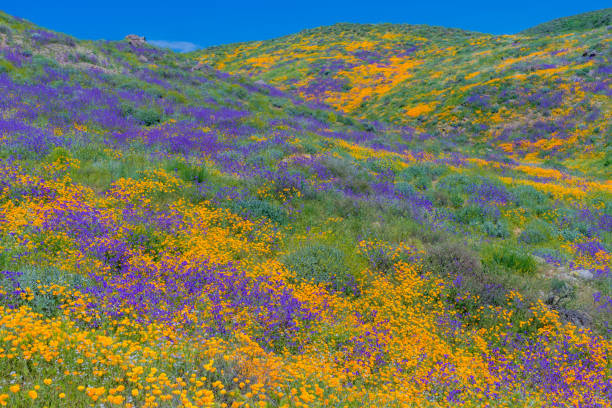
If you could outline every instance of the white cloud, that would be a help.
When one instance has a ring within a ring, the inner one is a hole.
[[[180,52],[189,52],[194,51],[200,47],[194,43],[183,41],[178,41],[156,40],[147,40],[147,43],[151,44],[158,47],[167,48]]]

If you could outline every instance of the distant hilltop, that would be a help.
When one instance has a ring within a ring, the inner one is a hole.
[[[612,8],[603,9],[560,18],[543,23],[522,31],[518,34],[528,35],[549,34],[558,34],[596,29],[596,28],[612,26]]]

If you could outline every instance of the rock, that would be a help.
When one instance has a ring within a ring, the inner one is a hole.
[[[201,61],[197,63],[198,64],[191,68],[191,71],[198,71],[202,70],[208,66]]]
[[[138,60],[143,63],[146,63],[150,61],[143,55],[139,55],[141,56],[138,56]]]
[[[560,275],[565,275],[569,274],[569,269],[565,266],[560,266],[556,268],[556,272]]]
[[[258,80],[253,83],[257,85],[264,86],[268,84],[264,81],[262,80]]]
[[[573,271],[573,274],[578,277],[585,280],[589,280],[593,279],[594,276],[592,272],[588,270],[584,269],[581,269]]]
[[[593,320],[591,316],[585,312],[580,310],[576,310],[566,309],[562,307],[553,307],[559,314],[562,319],[571,323],[575,325],[575,326],[587,328],[591,326],[593,322]]]
[[[575,284],[578,283],[578,279],[574,276],[573,276],[568,273],[563,273],[556,276],[561,280]]]
[[[125,37],[125,41],[126,39],[130,45],[135,46],[140,46],[145,44],[147,39],[143,36],[139,36],[134,34],[130,34]]]

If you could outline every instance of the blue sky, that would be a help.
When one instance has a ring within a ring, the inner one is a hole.
[[[611,6],[609,1],[543,1],[535,0],[495,1],[393,1],[375,0],[363,1],[327,0],[243,1],[239,0],[209,1],[108,0],[97,2],[85,0],[9,0],[0,6],[0,10],[24,18],[44,27],[69,34],[82,39],[99,39],[118,40],[131,33],[143,35],[150,41],[156,39],[158,45],[170,46],[178,50],[188,51],[194,48],[243,41],[268,39],[323,25],[330,25],[338,22],[377,23],[383,22],[439,25],[497,34],[509,34],[551,19]]]

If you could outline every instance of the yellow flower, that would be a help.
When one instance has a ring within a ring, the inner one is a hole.
[[[33,390],[29,390],[31,391],[28,391],[28,395],[31,399],[35,400],[38,396],[37,392]]]
[[[132,396],[136,397],[137,395],[138,397],[139,393],[138,389],[133,389],[131,392]]]
[[[20,388],[20,385],[16,384],[11,386],[10,385],[9,389],[12,393],[16,393],[19,392]]]
[[[52,383],[52,379],[44,379],[43,381],[45,385],[50,385]]]
[[[59,396],[60,399],[66,398],[64,397],[66,396],[65,393],[60,393]]]

